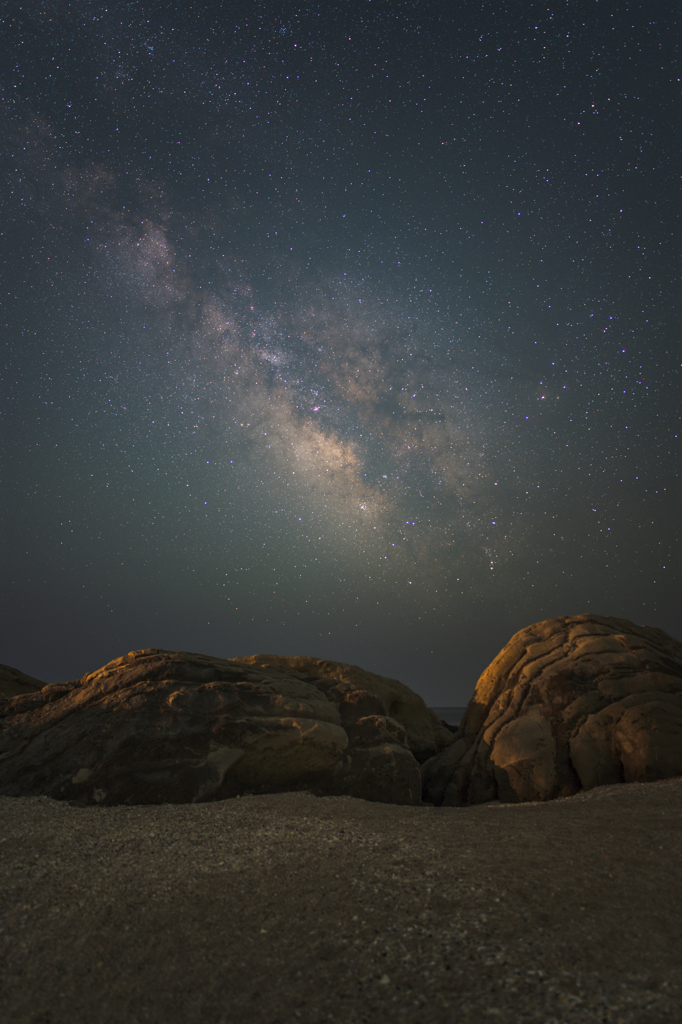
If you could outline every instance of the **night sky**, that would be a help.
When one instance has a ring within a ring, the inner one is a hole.
[[[680,13],[678,3],[578,0],[539,3],[402,0],[224,3],[30,0],[1,6],[0,269],[2,534],[0,660],[49,682],[74,678],[134,648],[163,647],[228,657],[260,652],[328,657],[401,678],[433,704],[465,704],[483,668],[516,630],[544,618],[590,611],[624,617],[682,636],[680,539],[681,355],[679,303]]]

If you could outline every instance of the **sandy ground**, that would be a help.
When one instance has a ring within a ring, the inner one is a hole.
[[[661,1024],[682,1022],[682,778],[653,784],[605,787],[563,801],[515,806],[494,804],[470,808],[401,807],[301,794],[255,796],[211,804],[150,807],[78,808],[46,798],[0,798],[0,1020],[5,1024],[294,1024],[298,1022],[457,1024],[496,1022]]]

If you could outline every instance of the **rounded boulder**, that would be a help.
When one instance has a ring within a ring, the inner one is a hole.
[[[451,746],[422,765],[424,799],[435,804],[454,805],[474,804],[496,799],[514,802],[545,800],[616,782],[645,782],[682,775],[682,643],[658,629],[638,625],[623,619],[587,614],[550,619],[530,626],[515,635],[480,677],[464,718]]]
[[[77,803],[107,805],[200,802],[253,793],[305,790],[321,795],[346,795],[390,803],[420,803],[421,799],[419,760],[441,749],[451,737],[417,695],[402,684],[350,666],[308,658],[257,657],[226,660],[198,654],[147,649],[132,652],[75,681],[20,691],[0,700],[0,796],[45,795]]]

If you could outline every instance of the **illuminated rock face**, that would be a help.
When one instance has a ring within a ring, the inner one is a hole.
[[[627,620],[591,615],[580,615],[542,621],[516,634],[482,675],[452,746],[422,765],[425,801],[447,805],[475,804],[498,798],[504,801],[545,800],[612,782],[642,782],[682,775],[682,644],[658,629],[637,626]]]
[[[405,804],[421,802],[420,762],[451,742],[451,734],[425,706],[421,698],[399,682],[338,663],[299,658],[267,656],[228,660],[181,652],[136,650],[75,682],[51,685],[0,702],[0,795],[43,794],[84,804],[126,804],[199,802],[252,793],[305,789],[318,794],[345,794],[371,800]]]

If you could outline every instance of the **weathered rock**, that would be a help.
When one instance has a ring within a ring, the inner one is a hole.
[[[392,718],[401,724],[406,731],[408,746],[418,761],[423,762],[452,743],[453,734],[426,705],[420,696],[398,680],[381,676],[352,665],[302,656],[289,657],[266,655],[257,655],[233,660],[237,663],[262,668],[271,673],[281,673],[287,675],[293,672],[302,678],[314,680],[323,677],[351,687],[353,691],[363,691],[377,698],[376,712]],[[373,713],[368,707],[366,714]]]
[[[682,775],[682,644],[660,630],[636,625],[627,620],[591,615],[554,618],[531,626],[516,634],[482,675],[452,745],[422,765],[424,799],[437,804],[454,805],[478,803],[497,798],[507,801],[544,800],[615,782],[648,781]]]
[[[321,787],[313,789],[319,795],[341,795],[348,794],[362,799],[403,804],[419,804],[421,800],[421,775],[419,766],[412,754],[405,747],[395,743],[386,743],[381,745],[349,746],[340,761],[336,763]]]
[[[438,721],[406,686],[350,666],[311,659],[260,657],[226,660],[201,655],[153,650],[135,651],[74,682],[50,685],[0,702],[0,795],[42,794],[83,804],[181,803],[220,799],[249,792],[258,793],[305,789],[320,794],[343,794],[392,803],[419,803],[421,798],[421,776],[411,743],[419,756],[445,746]],[[410,708],[416,708],[415,723],[410,723]]]
[[[674,693],[637,692],[589,717],[578,731],[570,739],[570,757],[585,789],[617,781],[654,781],[658,779],[682,775],[682,692]]]
[[[4,665],[0,665],[0,699],[12,697],[26,693],[34,692],[41,689],[47,684],[18,670],[9,666]]]

